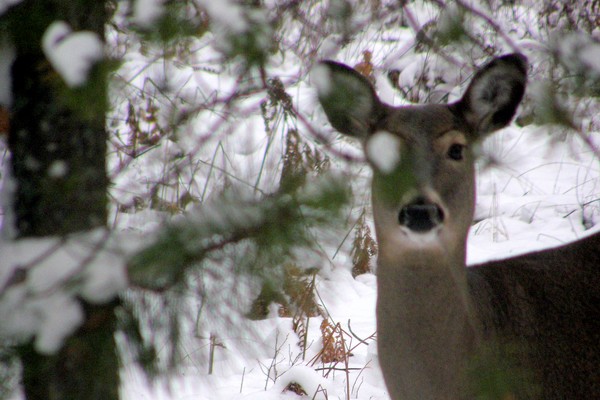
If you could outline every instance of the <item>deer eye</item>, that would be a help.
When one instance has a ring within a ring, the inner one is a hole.
[[[464,156],[464,150],[466,146],[462,144],[457,143],[453,143],[448,150],[447,154],[448,158],[457,161],[463,160]]]

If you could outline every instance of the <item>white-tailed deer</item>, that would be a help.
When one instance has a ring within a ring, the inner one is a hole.
[[[389,392],[393,400],[428,399],[508,399],[525,398],[554,399],[600,399],[600,233],[561,247],[466,268],[465,262],[466,241],[474,210],[475,194],[473,145],[489,134],[507,125],[513,117],[525,90],[527,63],[524,55],[512,54],[494,59],[477,72],[462,99],[452,104],[393,107],[380,101],[368,80],[347,66],[331,61],[321,62],[314,75],[321,103],[331,124],[340,132],[362,140],[366,156],[373,168],[372,199],[374,220],[379,247],[377,277],[378,283],[377,320],[379,360]]]

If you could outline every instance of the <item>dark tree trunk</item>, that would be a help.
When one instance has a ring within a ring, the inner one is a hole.
[[[12,157],[12,173],[16,186],[14,197],[14,210],[16,232],[19,237],[62,235],[104,226],[107,218],[107,192],[108,182],[105,165],[107,134],[105,127],[106,79],[100,68],[95,68],[84,88],[69,89],[46,59],[41,47],[43,34],[51,23],[58,20],[64,21],[75,31],[83,30],[94,31],[104,40],[104,29],[107,19],[106,2],[95,0],[25,0],[9,10],[1,19],[14,41],[16,56],[12,70],[13,101],[8,142]],[[23,369],[23,388],[27,399],[118,399],[119,367],[114,334],[116,327],[115,309],[120,301],[116,300],[108,304],[93,305],[82,302],[87,319],[74,335],[67,340],[57,355],[38,354],[32,342],[19,348]]]
[[[107,179],[105,169],[106,144],[105,115],[101,112],[91,115],[73,107],[69,98],[82,93],[69,93],[62,80],[51,67],[41,49],[42,36],[48,25],[40,21],[65,20],[75,30],[82,29],[94,31],[103,37],[106,15],[102,1],[34,1],[24,2],[14,13],[13,19],[21,20],[20,24],[27,32],[18,31],[16,38],[16,58],[12,68],[13,104],[9,144],[12,155],[12,173],[17,185],[14,209],[18,236],[62,235],[105,225],[107,216]],[[96,102],[105,102],[105,95],[99,98],[85,99],[91,102],[90,108],[104,110],[105,106]],[[105,82],[96,82],[103,77],[96,75],[92,84],[106,87]]]

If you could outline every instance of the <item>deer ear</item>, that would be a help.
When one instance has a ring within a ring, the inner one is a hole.
[[[375,92],[374,88],[368,80],[355,70],[343,64],[332,61],[322,61],[314,69],[311,77],[317,89],[319,100],[332,126],[340,132],[358,138],[365,139],[373,130],[374,125],[379,119],[383,111],[383,107]]]
[[[462,99],[454,105],[457,111],[462,114],[472,132],[476,135],[484,135],[505,127],[511,121],[522,98],[525,90],[527,67],[527,58],[520,54],[509,54],[492,60],[477,72]]]

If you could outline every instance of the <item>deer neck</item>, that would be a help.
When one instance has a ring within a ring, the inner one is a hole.
[[[467,277],[464,261],[464,249],[454,254],[447,254],[442,246],[414,246],[397,254],[398,247],[384,241],[380,247],[381,252],[378,262],[378,284],[377,319],[379,357],[387,384],[393,399],[458,398],[464,391],[461,385],[464,370],[478,338],[477,330],[468,289]]]

